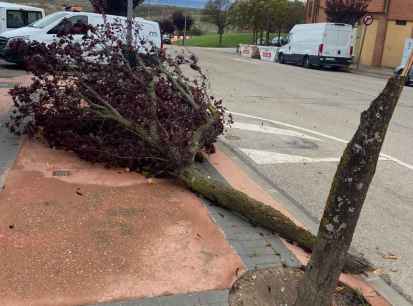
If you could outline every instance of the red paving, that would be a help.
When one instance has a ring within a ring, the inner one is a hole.
[[[149,181],[137,174],[127,173],[123,170],[109,170],[80,161],[69,153],[47,149],[42,145],[26,141],[14,167],[9,173],[6,183],[6,188],[0,195],[0,305],[15,306],[73,305],[116,300],[229,288],[235,279],[237,269],[244,270],[241,260],[225,240],[222,233],[210,219],[207,210],[196,196],[172,182],[164,180]],[[57,178],[52,176],[53,170],[71,171],[72,176]]]

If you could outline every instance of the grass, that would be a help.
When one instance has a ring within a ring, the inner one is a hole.
[[[231,47],[235,47],[239,44],[250,44],[252,41],[252,33],[226,33],[223,37],[222,45],[220,46],[218,42],[219,42],[219,36],[216,34],[207,34],[199,36],[194,36],[190,39],[185,41],[185,46],[211,47],[224,47],[226,48]],[[179,41],[174,44],[181,45],[182,41]]]

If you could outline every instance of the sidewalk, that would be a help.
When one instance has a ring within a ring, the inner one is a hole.
[[[229,289],[235,280],[247,270],[282,265],[296,267],[306,263],[307,255],[270,232],[251,225],[232,213],[211,205],[172,180],[148,179],[124,169],[108,169],[79,160],[73,153],[50,149],[34,141],[25,140],[13,166],[8,172],[4,189],[0,194],[0,262],[0,299],[3,306],[112,305],[121,306],[128,305],[227,306]],[[210,176],[245,192],[251,196],[288,214],[290,213],[278,203],[225,153],[220,150],[201,166]],[[391,305],[358,277],[344,275],[342,280],[360,290],[374,306]],[[1,98],[0,105],[10,103]]]

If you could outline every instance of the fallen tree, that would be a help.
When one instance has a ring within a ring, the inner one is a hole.
[[[198,64],[198,59],[194,55],[187,56],[180,53],[173,57],[158,54],[151,46],[141,41],[138,27],[134,27],[134,39],[132,47],[137,55],[134,61],[130,62],[127,56],[132,51],[126,44],[124,24],[118,23],[90,29],[80,42],[73,39],[70,34],[63,37],[57,42],[50,45],[35,43],[28,45],[22,41],[14,43],[19,52],[25,54],[28,69],[34,74],[34,80],[29,87],[17,87],[11,91],[15,107],[9,123],[10,130],[15,133],[41,137],[51,147],[73,151],[81,158],[93,162],[103,163],[111,167],[125,167],[148,175],[175,178],[182,182],[189,188],[217,205],[237,212],[256,224],[266,228],[310,251],[315,244],[316,237],[308,231],[298,226],[279,211],[209,177],[198,171],[194,165],[196,158],[203,152],[212,153],[218,136],[224,132],[225,124],[233,122],[231,116],[227,117],[221,100],[208,95],[208,81]],[[362,256],[347,254],[344,271],[358,274],[373,268]],[[196,74],[191,78],[182,71],[189,68]]]

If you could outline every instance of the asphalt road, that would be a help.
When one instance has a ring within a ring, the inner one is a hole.
[[[337,163],[347,140],[351,138],[359,122],[360,114],[385,86],[385,80],[346,72],[311,70],[298,67],[265,62],[244,58],[224,50],[191,48],[191,51],[198,55],[210,78],[212,91],[215,95],[223,98],[225,106],[234,114],[236,125],[221,139],[239,157],[255,169],[259,175],[267,181],[269,190],[284,203],[303,212],[302,217],[312,220],[314,225],[320,219]],[[384,276],[396,288],[412,300],[413,292],[413,153],[413,88],[405,88],[401,101],[395,114],[384,146],[382,158],[366,201],[352,246],[362,253],[378,267],[383,270]]]

